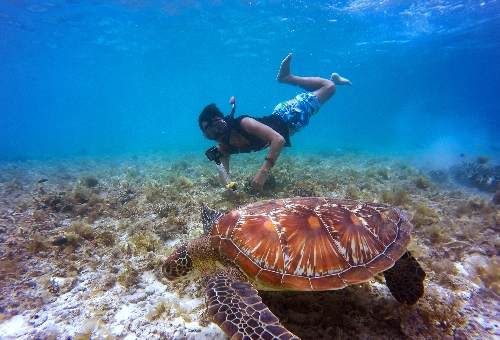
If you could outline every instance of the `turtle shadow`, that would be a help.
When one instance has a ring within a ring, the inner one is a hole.
[[[402,305],[393,299],[388,290],[387,292],[372,288],[369,283],[365,283],[347,287],[341,290],[314,292],[298,292],[260,291],[259,293],[263,301],[278,318],[284,326],[303,340],[332,339],[397,339],[405,337],[400,329]]]

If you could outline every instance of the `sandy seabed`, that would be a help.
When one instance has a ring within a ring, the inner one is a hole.
[[[449,169],[421,169],[411,161],[388,157],[377,157],[341,152],[325,152],[312,155],[285,153],[279,160],[268,179],[264,192],[256,193],[249,190],[249,182],[262,164],[261,154],[234,157],[232,177],[238,184],[242,196],[232,200],[219,185],[216,167],[198,154],[159,154],[116,157],[0,161],[0,168],[0,339],[226,339],[225,335],[205,317],[204,290],[196,280],[172,284],[161,276],[161,264],[176,245],[201,234],[200,206],[204,203],[223,212],[260,200],[287,197],[326,196],[384,203],[405,209],[413,213],[413,242],[410,249],[426,271],[426,294],[415,306],[400,305],[390,294],[381,275],[366,283],[354,285],[338,291],[314,292],[260,292],[263,300],[290,331],[305,339],[500,339],[500,199],[495,192],[456,184]]]

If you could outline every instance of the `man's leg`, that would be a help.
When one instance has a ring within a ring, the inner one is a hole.
[[[351,85],[350,81],[344,78],[340,77],[337,73],[333,73],[330,80],[318,77],[300,77],[292,75],[290,70],[291,56],[291,53],[282,61],[277,78],[277,82],[298,86],[307,91],[314,92],[314,93],[322,105],[331,98],[335,93],[336,89],[336,85],[345,85],[343,84]]]

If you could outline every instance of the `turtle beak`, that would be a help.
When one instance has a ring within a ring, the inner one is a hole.
[[[182,246],[172,253],[166,260],[162,267],[162,272],[166,279],[170,281],[174,281],[179,279],[187,275],[191,270],[193,266],[192,260],[188,253],[186,246]]]

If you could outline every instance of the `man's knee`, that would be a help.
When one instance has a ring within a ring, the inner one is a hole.
[[[334,95],[336,91],[336,86],[333,82],[329,81],[329,82],[326,86],[325,92],[329,94],[330,96],[330,97]]]
[[[335,94],[336,90],[336,86],[333,82],[329,81],[327,81],[329,82],[322,86],[319,90],[314,92],[321,104],[323,104],[327,101]]]

